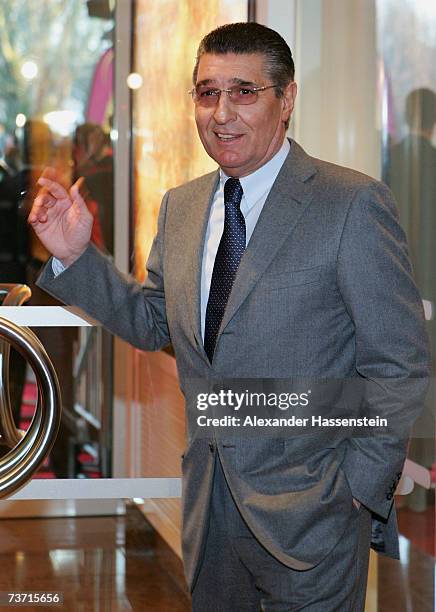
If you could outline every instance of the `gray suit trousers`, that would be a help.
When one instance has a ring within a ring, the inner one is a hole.
[[[371,514],[362,506],[351,513],[346,530],[330,554],[312,569],[303,571],[294,570],[284,565],[272,556],[254,537],[239,513],[226,482],[218,455],[215,462],[213,490],[210,503],[210,520],[201,567],[192,594],[193,612],[274,612],[294,612],[302,610],[309,612],[364,612],[371,532]]]

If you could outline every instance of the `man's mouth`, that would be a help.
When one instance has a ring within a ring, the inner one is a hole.
[[[228,142],[233,141],[243,136],[241,135],[243,134],[228,134],[215,132],[215,134],[220,141],[224,142]]]

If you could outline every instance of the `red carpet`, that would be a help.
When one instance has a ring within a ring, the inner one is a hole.
[[[35,411],[38,396],[38,392],[36,383],[27,381],[24,387],[20,413],[19,429],[26,431],[29,427]],[[33,477],[35,479],[52,479],[57,478],[55,474],[50,468],[50,458],[48,456]]]

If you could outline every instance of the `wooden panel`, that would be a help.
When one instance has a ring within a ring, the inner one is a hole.
[[[164,352],[150,353],[139,353],[139,358],[137,362],[137,372],[142,383],[136,386],[141,414],[141,461],[140,476],[145,477],[168,477],[181,476],[180,457],[185,445],[184,399],[179,389],[177,370],[174,358]],[[168,499],[152,500],[145,514],[150,522],[176,553],[181,557],[181,525],[180,500]]]
[[[144,513],[149,521],[175,553],[181,558],[182,557],[181,548],[181,500],[173,499],[156,499],[149,502],[144,509]]]
[[[115,346],[114,389],[117,406],[122,406],[124,411],[123,427],[119,425],[114,433],[115,448],[123,448],[124,456],[118,460],[124,462],[125,476],[134,477],[181,477],[180,458],[185,445],[184,399],[179,389],[178,377],[175,358],[163,352],[142,352],[116,338]],[[181,557],[181,516],[179,499],[150,499],[141,509],[153,526],[176,553]],[[117,418],[120,424],[120,414]]]
[[[139,359],[137,364],[140,382],[137,386],[138,399],[137,403],[140,407],[141,415],[141,470],[140,477],[180,477],[180,456],[183,451],[185,444],[184,398],[179,389],[178,377],[174,358],[164,352],[150,353],[139,353]]]

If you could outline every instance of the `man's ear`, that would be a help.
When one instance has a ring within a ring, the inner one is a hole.
[[[282,114],[282,119],[284,122],[288,122],[294,108],[295,99],[297,94],[297,86],[296,82],[292,81],[286,86],[283,92],[282,101],[283,105]]]

